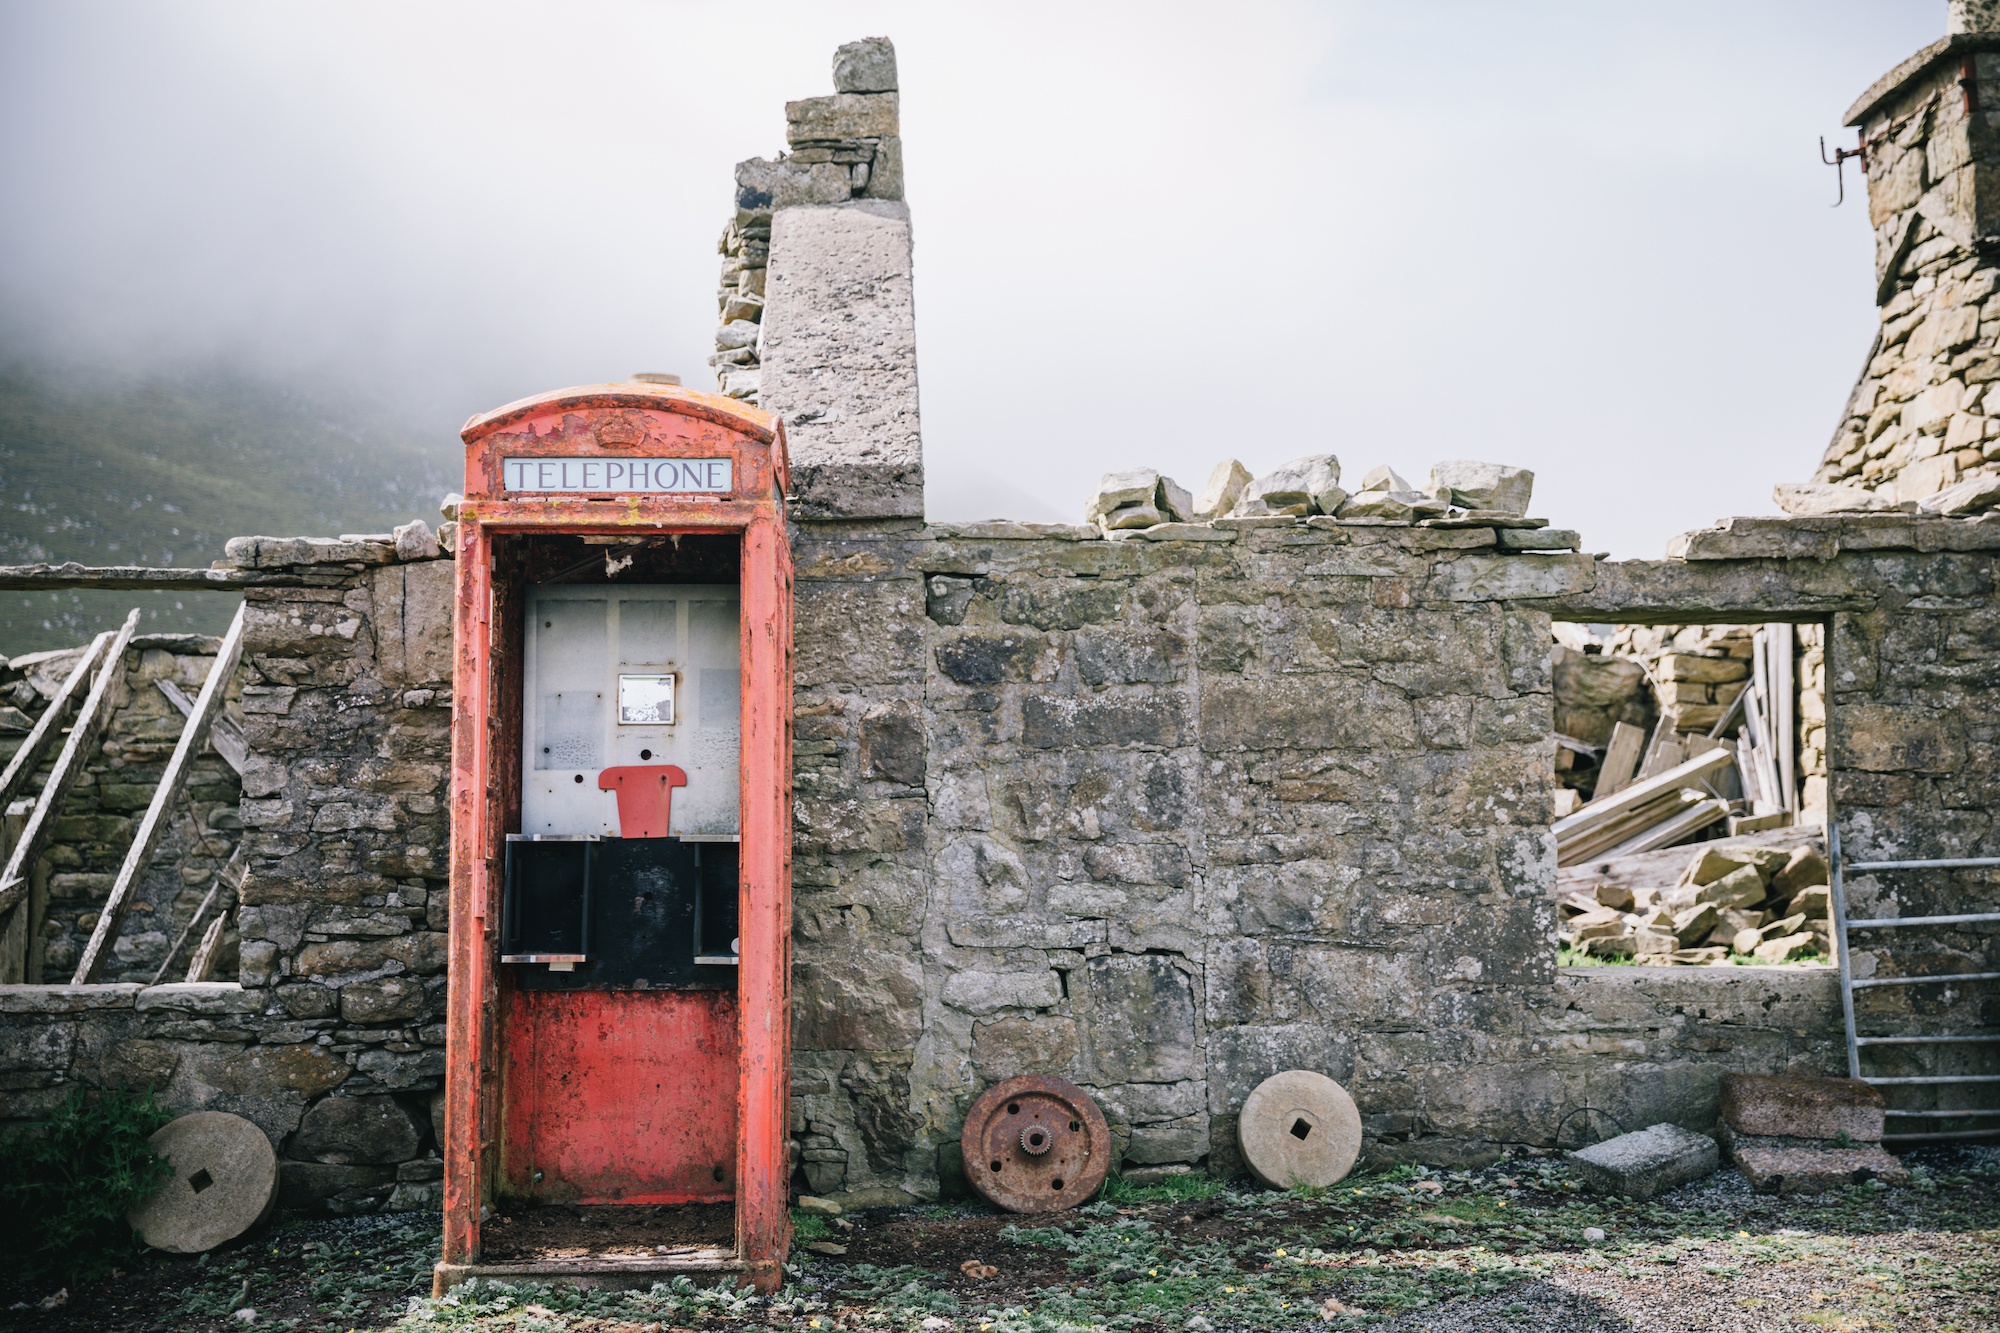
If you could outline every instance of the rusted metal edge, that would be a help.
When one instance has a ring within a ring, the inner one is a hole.
[[[132,566],[92,567],[70,562],[59,565],[38,564],[0,567],[0,590],[41,590],[67,588],[120,590],[225,591],[256,586],[296,586],[303,581],[295,574],[275,574],[270,572],[235,569],[200,569]]]
[[[640,409],[662,410],[703,420],[740,431],[761,443],[770,443],[778,433],[778,417],[734,399],[677,386],[636,384],[600,384],[571,387],[523,398],[468,419],[459,434],[468,443],[531,416],[551,412],[623,407]]]

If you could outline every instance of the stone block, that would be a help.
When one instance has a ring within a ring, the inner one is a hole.
[[[213,1015],[262,1013],[265,1002],[263,995],[257,992],[246,992],[240,984],[233,982],[203,982],[199,983],[170,983],[144,988],[135,998],[135,1008],[140,1012],[166,1011]]]
[[[1213,1116],[1236,1115],[1253,1088],[1274,1074],[1296,1068],[1315,1070],[1345,1085],[1354,1078],[1354,1054],[1352,1037],[1316,1022],[1251,1026],[1210,1026],[1206,1046],[1209,1110]]]
[[[1908,1172],[1896,1158],[1874,1143],[1863,1147],[1847,1148],[1812,1146],[1737,1146],[1732,1154],[1732,1161],[1757,1193],[1772,1194],[1818,1193],[1876,1180],[1895,1186],[1908,1183]]]
[[[820,1050],[893,1050],[913,1047],[922,1031],[923,976],[917,960],[906,953],[869,949],[811,958],[802,955],[795,964],[795,1040],[801,1048]]]
[[[1449,602],[1527,600],[1576,595],[1590,590],[1596,582],[1595,562],[1592,556],[1562,553],[1503,555],[1468,554],[1441,564],[1434,570],[1427,590],[1429,597]]]
[[[1801,847],[1794,850],[1786,862],[1772,875],[1771,884],[1773,895],[1781,900],[1788,900],[1805,889],[1829,884],[1831,870],[1825,857],[1816,847]]]
[[[341,1214],[372,1211],[386,1199],[395,1186],[395,1169],[387,1166],[343,1166],[283,1160],[279,1165],[279,1202],[282,1208],[301,1211],[323,1208]]]
[[[402,976],[393,976],[370,981],[353,982],[339,989],[340,1016],[349,1023],[379,1023],[402,1022],[420,1017],[425,1007],[424,986],[417,980]]]
[[[1208,1154],[1210,1142],[1210,1117],[1205,1114],[1194,1114],[1169,1123],[1133,1126],[1125,1152],[1125,1161],[1142,1165],[1196,1162]]]
[[[1297,511],[1301,515],[1316,513],[1331,514],[1337,510],[1347,494],[1339,488],[1340,464],[1333,454],[1321,454],[1294,459],[1266,474],[1255,478],[1245,487],[1237,511],[1247,514]]]
[[[1881,1093],[1861,1080],[1800,1075],[1769,1076],[1731,1072],[1723,1074],[1720,1086],[1721,1116],[1730,1130],[1738,1134],[1834,1140],[1843,1134],[1857,1142],[1878,1143],[1884,1131],[1884,1099]]]
[[[415,1158],[423,1139],[418,1120],[393,1095],[332,1096],[321,1098],[307,1110],[287,1150],[291,1158],[333,1165],[391,1165]]]
[[[1034,1018],[1008,1018],[974,1025],[970,1055],[975,1071],[987,1081],[997,1081],[1023,1074],[1052,1074],[1068,1076],[1074,1072],[1081,1047],[1076,1021],[1054,1015]]]
[[[135,1007],[137,995],[144,987],[137,983],[108,983],[85,985],[36,985],[17,984],[0,985],[0,1014],[48,1015],[77,1014],[102,1010],[131,1009]]]
[[[1511,515],[1525,515],[1532,495],[1534,473],[1527,469],[1474,461],[1447,461],[1434,464],[1430,474],[1430,488],[1433,494],[1447,494],[1454,505],[1470,510],[1486,510]]]
[[[870,199],[837,208],[783,208],[775,217],[763,324],[761,405],[786,417],[799,518],[923,517],[923,465],[917,390],[910,224],[907,209],[898,202]]]
[[[395,559],[394,539],[382,540],[246,536],[231,538],[225,545],[224,562],[241,569],[278,569],[295,566],[356,563],[366,565],[388,564]]]
[[[1009,1008],[1046,1009],[1058,1004],[1062,997],[1060,981],[1053,971],[1002,973],[972,971],[955,973],[945,983],[942,994],[944,1003],[963,1012],[982,1016]]]
[[[1710,1175],[1719,1166],[1719,1150],[1714,1139],[1670,1123],[1661,1123],[1568,1154],[1572,1172],[1591,1189],[1643,1199]]]
[[[899,96],[894,90],[874,93],[841,93],[786,102],[787,142],[794,148],[815,144],[836,143],[846,140],[879,138],[898,134]]]
[[[1109,955],[1091,960],[1070,975],[1071,1004],[1080,1031],[1083,1079],[1091,1083],[1171,1082],[1189,1078],[1200,1069],[1200,1056],[1196,1043],[1195,1005],[1191,978],[1168,957],[1159,955]]]
[[[895,92],[899,86],[894,46],[887,37],[870,37],[843,44],[836,49],[833,59],[833,82],[837,93],[868,93]]]

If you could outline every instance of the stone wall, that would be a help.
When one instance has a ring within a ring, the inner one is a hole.
[[[957,1187],[957,1117],[982,1086],[1018,1071],[1064,1072],[1101,1098],[1135,1169],[1233,1168],[1233,1114],[1254,1082],[1286,1066],[1320,1067],[1353,1088],[1376,1160],[1481,1161],[1514,1144],[1552,1146],[1594,1108],[1620,1124],[1710,1121],[1721,1070],[1841,1069],[1839,1011],[1829,972],[1738,968],[1558,970],[1554,965],[1550,620],[1651,623],[1778,618],[1830,624],[1832,803],[1851,856],[1992,854],[2000,614],[1992,606],[2000,521],[1886,515],[1734,521],[1678,540],[1675,559],[1636,563],[1501,550],[1492,527],[1276,519],[1225,520],[1162,540],[1107,540],[1084,526],[797,523],[794,1133],[809,1186],[869,1198],[927,1197]],[[353,1209],[428,1198],[428,1096],[441,1074],[449,562],[393,562],[382,544],[260,542],[238,550],[273,581],[252,590],[242,709],[253,749],[240,808],[249,853],[240,985],[0,989],[0,1117],[36,1115],[73,1084],[155,1084],[176,1108],[211,1106],[251,1115],[283,1146],[289,1200]],[[1858,972],[2000,964],[1987,937],[1856,942]],[[1852,884],[1859,915],[1992,902],[1990,879],[1908,884],[1877,877]],[[1908,1030],[1934,1020],[1929,998],[1896,987],[1868,998],[1870,1021]]]
[[[285,1203],[345,1211],[435,1203],[438,1174],[429,1102],[442,1080],[452,569],[423,525],[401,535],[405,559],[389,537],[330,540],[238,539],[230,560],[267,580],[248,589],[245,651],[238,678],[243,727],[251,749],[239,802],[204,758],[196,799],[238,813],[249,867],[241,891],[239,980],[191,985],[0,986],[0,1122],[42,1115],[75,1085],[156,1087],[173,1110],[220,1109],[252,1118],[280,1147]],[[134,701],[156,693],[146,672],[170,668],[144,652],[132,677]],[[184,881],[170,844],[148,880]],[[123,935],[146,944],[145,915],[135,912]],[[135,743],[101,762],[140,759]],[[147,787],[114,808],[143,807]],[[67,820],[111,818],[101,812],[66,814]],[[99,780],[97,802],[119,785]],[[203,846],[202,866],[222,849]],[[57,846],[59,863],[77,845]]]

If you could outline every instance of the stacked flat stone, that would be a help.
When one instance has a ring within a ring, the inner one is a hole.
[[[1486,522],[1508,530],[1500,544],[1516,550],[1576,550],[1579,543],[1574,532],[1535,533],[1546,521],[1524,518],[1532,493],[1533,473],[1525,469],[1478,462],[1445,462],[1434,465],[1429,487],[1418,490],[1385,465],[1364,476],[1361,491],[1351,494],[1341,487],[1341,466],[1334,454],[1316,454],[1294,459],[1261,476],[1252,474],[1238,459],[1228,459],[1217,465],[1197,497],[1155,470],[1145,468],[1105,474],[1086,506],[1085,521],[1106,538],[1200,539],[1199,526],[1283,525],[1304,522],[1391,525],[1449,522],[1461,525]]]
[[[736,165],[735,210],[717,245],[722,258],[715,353],[710,358],[722,394],[755,404],[763,391],[761,334],[774,211],[784,207],[841,204],[855,199],[902,200],[903,176],[895,52],[889,39],[876,37],[839,46],[833,59],[834,94],[786,103],[788,154],[747,160]]]

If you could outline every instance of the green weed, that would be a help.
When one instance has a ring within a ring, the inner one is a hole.
[[[146,1140],[171,1117],[156,1105],[152,1095],[116,1091],[88,1094],[79,1089],[51,1116],[12,1135],[0,1147],[9,1169],[0,1176],[0,1258],[15,1277],[30,1285],[56,1279],[73,1283],[103,1273],[138,1249],[123,1219],[128,1209],[160,1187],[172,1172],[168,1163],[154,1154]]]

